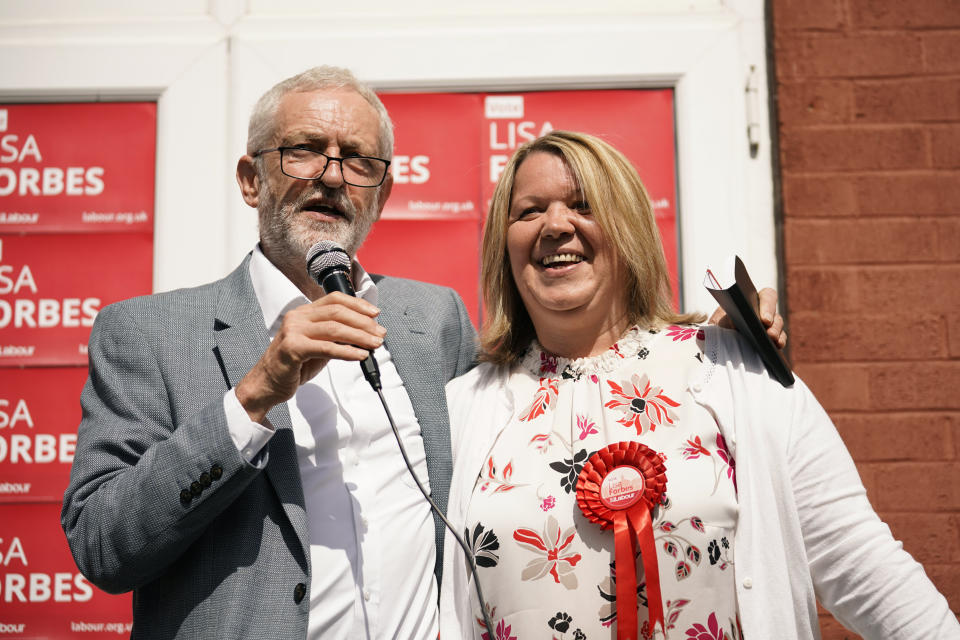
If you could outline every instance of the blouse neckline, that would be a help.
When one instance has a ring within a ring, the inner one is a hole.
[[[542,378],[579,378],[585,375],[596,374],[614,370],[627,358],[637,356],[655,336],[659,334],[660,330],[633,325],[615,343],[601,354],[572,359],[554,355],[545,350],[535,338],[520,359],[520,369]]]

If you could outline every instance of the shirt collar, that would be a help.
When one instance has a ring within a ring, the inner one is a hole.
[[[286,311],[310,302],[303,294],[265,255],[258,244],[253,251],[249,266],[250,275],[255,294],[263,314],[265,325],[271,338],[277,333]],[[370,276],[357,261],[353,259],[351,267],[351,276],[358,297],[376,305],[378,298],[377,287]]]

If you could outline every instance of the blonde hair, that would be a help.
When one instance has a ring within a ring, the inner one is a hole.
[[[650,199],[635,169],[626,157],[605,141],[587,134],[556,130],[521,146],[508,162],[495,188],[483,234],[481,279],[486,319],[481,335],[482,359],[499,364],[510,364],[518,359],[535,335],[533,324],[524,306],[513,278],[506,243],[513,186],[519,167],[530,154],[541,152],[561,157],[575,176],[581,191],[605,237],[613,247],[627,275],[625,296],[629,323],[657,327],[667,324],[701,322],[705,317],[701,314],[679,314],[673,311],[667,268]]]

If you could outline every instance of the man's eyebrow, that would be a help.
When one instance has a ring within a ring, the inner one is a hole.
[[[313,132],[291,132],[283,137],[283,146],[308,146],[322,152],[331,139],[327,134]],[[376,155],[379,149],[376,143],[368,146],[360,137],[350,136],[341,136],[340,153],[353,153],[363,155]]]

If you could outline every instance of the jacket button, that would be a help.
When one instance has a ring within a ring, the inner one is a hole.
[[[190,486],[190,493],[195,497],[199,496],[202,492],[203,488],[198,481],[193,481]]]
[[[212,481],[211,477],[208,473],[204,472],[199,476],[198,480],[200,484],[203,488],[207,488],[211,486]]]
[[[190,491],[184,488],[180,493],[180,501],[185,505],[190,503],[193,497]]]
[[[210,473],[210,477],[214,480],[219,480],[223,474],[223,470],[221,466],[215,463],[211,468]]]
[[[294,600],[297,605],[302,601],[304,597],[306,592],[306,588],[304,583],[299,583],[295,586],[294,593]]]

